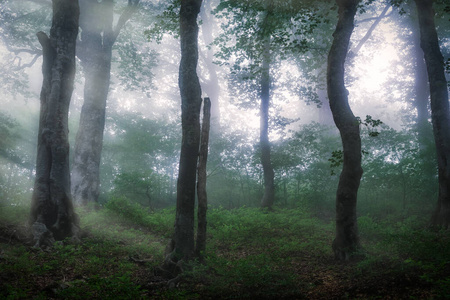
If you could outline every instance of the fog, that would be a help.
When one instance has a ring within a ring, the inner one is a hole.
[[[159,15],[167,5],[162,1],[141,1],[141,7],[130,19],[121,31],[113,51],[111,82],[107,103],[107,122],[105,132],[105,146],[112,160],[103,159],[105,178],[102,193],[106,194],[114,189],[114,178],[130,166],[116,162],[117,156],[126,157],[119,146],[131,134],[152,137],[151,126],[172,128],[166,133],[157,128],[160,139],[172,139],[174,149],[179,148],[180,100],[178,86],[179,40],[171,28],[159,32],[151,38],[148,33],[160,19]],[[376,3],[357,14],[355,29],[351,39],[350,54],[346,64],[346,82],[351,107],[355,115],[363,119],[368,115],[383,122],[386,131],[389,127],[399,132],[413,130],[416,113],[413,103],[414,65],[411,61],[412,45],[408,39],[412,31],[408,26],[408,14],[391,7],[369,35],[373,22],[383,11],[384,5]],[[3,17],[0,48],[2,91],[2,112],[18,122],[12,130],[14,138],[13,147],[22,161],[34,165],[40,88],[42,84],[41,57],[35,58],[40,46],[35,37],[36,30],[49,31],[50,1],[3,1],[1,10]],[[252,62],[239,57],[239,52],[233,53],[228,61],[223,61],[223,52],[228,47],[217,42],[229,20],[210,14],[217,2],[205,2],[201,15],[199,39],[200,58],[197,72],[200,78],[204,97],[211,97],[207,91],[216,93],[213,102],[213,118],[220,121],[216,143],[229,143],[230,149],[217,150],[223,165],[235,149],[247,149],[249,158],[240,174],[259,172],[261,166],[251,165],[258,141],[260,124],[257,91],[253,89],[252,82],[236,81],[246,74],[229,74],[233,63],[240,60],[243,67]],[[302,53],[284,55],[272,67],[270,140],[277,145],[285,144],[309,124],[321,123],[335,132],[326,94],[325,80],[327,51],[336,18],[330,16],[330,23],[320,24],[328,30],[319,28],[311,34],[312,48]],[[178,150],[171,151],[173,157],[163,157],[156,148],[135,153],[139,157],[150,157],[146,167],[169,178],[173,185]],[[75,88],[70,107],[70,143],[73,150],[83,99],[84,80],[82,66],[78,63]],[[147,122],[147,133],[131,133],[126,122]],[[446,27],[441,27],[443,35],[441,40],[442,50],[445,55],[449,53]],[[126,4],[118,1],[115,10],[115,25]],[[330,145],[326,150],[325,161],[335,149]],[[352,52],[368,34],[368,38],[356,53]],[[26,190],[30,190],[32,178],[28,178]],[[161,165],[163,160],[171,161],[165,166]],[[213,174],[217,166],[211,166]],[[134,140],[138,144],[144,141]]]

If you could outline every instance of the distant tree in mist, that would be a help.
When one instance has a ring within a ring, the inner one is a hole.
[[[270,111],[274,106],[272,102],[274,81],[273,77],[278,71],[279,63],[288,57],[292,58],[308,51],[314,42],[309,40],[315,28],[322,22],[312,2],[308,1],[303,2],[270,0],[248,1],[234,1],[222,0],[215,11],[216,15],[223,19],[222,28],[224,32],[214,41],[221,48],[216,55],[222,65],[230,65],[230,89],[236,98],[243,99],[240,105],[250,107],[258,107],[260,116],[259,144],[260,162],[262,166],[264,191],[261,200],[261,207],[271,208],[274,204],[275,194],[274,170],[271,159],[272,146],[268,136],[274,128],[269,128],[281,116],[270,116]],[[289,124],[289,120],[283,120],[284,123]]]
[[[339,17],[333,37],[334,37],[328,58],[327,86],[331,109],[335,123],[340,132],[343,148],[343,168],[340,176],[339,183],[336,194],[336,234],[333,244],[333,249],[336,259],[343,260],[348,260],[360,248],[357,224],[356,206],[358,189],[363,171],[361,167],[361,142],[359,124],[358,120],[353,114],[348,102],[348,91],[345,86],[344,79],[344,67],[345,61],[349,47],[350,38],[354,28],[354,19],[360,0],[336,0],[339,7]]]
[[[78,1],[72,0],[53,0],[53,19],[49,37],[43,32],[36,33],[43,50],[43,83],[40,98],[41,104],[39,124],[35,182],[31,206],[30,223],[36,246],[49,245],[55,240],[61,240],[67,237],[76,236],[78,231],[78,218],[73,209],[70,185],[68,128],[68,111],[73,89],[75,70],[75,57],[76,39],[78,32],[79,10]]]
[[[105,125],[106,106],[110,84],[111,71],[112,49],[121,30],[136,8],[140,0],[130,0],[128,6],[119,19],[115,27],[113,25],[114,9],[114,1],[110,0],[96,1],[98,0],[80,0],[80,24],[81,32],[76,53],[82,64],[85,79],[84,94],[84,103],[81,111],[79,127],[76,138],[72,170],[72,191],[75,203],[81,205],[98,202],[100,183],[100,165],[103,142],[103,133]]]

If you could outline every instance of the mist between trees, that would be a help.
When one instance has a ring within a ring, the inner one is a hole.
[[[359,238],[358,218],[365,217],[378,221],[389,219],[402,222],[414,216],[437,228],[448,229],[450,220],[450,117],[448,100],[450,60],[450,8],[446,1],[364,1],[352,0],[326,1],[246,0],[96,1],[38,0],[15,1],[5,0],[0,3],[0,75],[2,94],[0,117],[0,206],[18,207],[31,205],[30,231],[38,248],[71,236],[82,237],[83,225],[75,211],[91,207],[100,208],[132,205],[151,215],[176,206],[174,231],[161,269],[176,285],[187,261],[204,257],[208,242],[206,208],[234,209],[260,207],[268,212],[300,209],[322,222],[335,224],[334,242],[328,241],[336,260],[348,261],[360,257],[364,247]],[[197,203],[200,207],[204,241],[195,240]],[[206,173],[198,174],[199,152],[206,166]],[[199,202],[196,192],[206,185]]]

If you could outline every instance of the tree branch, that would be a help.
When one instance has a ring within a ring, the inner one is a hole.
[[[26,53],[35,55],[42,54],[42,51],[36,48],[32,49],[22,48],[18,48],[16,49],[12,48],[7,39],[3,34],[0,34],[3,43],[8,51],[15,54],[16,55],[18,55],[22,53]]]
[[[32,67],[37,60],[42,54],[42,50],[35,48],[36,49],[18,48],[12,48],[7,39],[3,34],[0,34],[2,40],[7,50],[15,55],[19,59],[19,63],[17,67],[14,68],[15,71],[20,70],[27,68]],[[22,61],[21,57],[19,55],[24,53],[34,55],[33,59],[28,63],[21,65],[21,61]]]
[[[354,23],[357,25],[361,24],[362,23],[368,22],[379,19],[382,16],[380,15],[381,16],[367,18],[365,19],[360,20]],[[391,14],[392,16],[394,12],[393,10],[388,14],[385,15],[381,18],[386,18],[391,16]]]
[[[16,67],[13,69],[16,71],[21,70],[23,69],[32,67],[36,62],[39,57],[41,57],[42,53],[38,53],[40,54],[35,54],[35,55],[32,60],[28,63],[21,65],[20,64]]]
[[[371,26],[365,35],[361,40],[357,46],[351,52],[355,55],[357,54],[364,44],[371,36],[373,32],[377,26],[386,15],[386,14],[390,7],[390,5],[386,5],[386,6],[382,12],[379,16],[375,18],[375,21]]]
[[[112,41],[111,39],[112,44],[114,44],[120,32],[126,23],[131,17],[135,11],[136,11],[139,4],[140,0],[128,0],[128,5],[127,7],[120,17],[117,24],[114,29],[113,32]]]

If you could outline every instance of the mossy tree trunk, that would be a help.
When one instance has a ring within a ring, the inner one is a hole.
[[[419,20],[421,47],[423,51],[427,68],[431,103],[431,116],[437,155],[439,191],[437,206],[432,218],[432,224],[441,227],[448,228],[450,224],[450,116],[447,83],[445,76],[444,59],[440,50],[438,37],[434,20],[433,0],[415,0],[417,8]]]
[[[78,219],[73,209],[70,186],[68,127],[68,111],[73,89],[75,70],[75,56],[76,40],[78,32],[79,11],[78,0],[53,0],[53,18],[49,38],[43,31],[36,34],[43,49],[43,83],[40,96],[41,105],[40,111],[36,167],[36,175],[31,207],[30,222],[36,246],[50,245],[54,240],[61,240],[67,237],[76,236],[78,229]]]
[[[333,35],[334,39],[328,57],[327,86],[331,109],[334,121],[340,133],[342,142],[344,159],[342,172],[340,176],[336,197],[336,234],[333,244],[333,249],[336,259],[343,260],[348,260],[359,248],[359,239],[356,214],[357,194],[361,178],[363,172],[361,166],[361,144],[359,124],[350,107],[348,101],[348,92],[345,87],[344,78],[345,70],[344,66],[348,51],[350,38],[354,27],[354,19],[360,0],[336,0],[339,7],[339,16],[337,25]]]
[[[202,0],[182,0],[180,12],[180,28],[181,58],[179,70],[179,85],[181,97],[182,119],[182,140],[179,167],[179,174],[177,184],[177,203],[176,208],[175,231],[173,239],[173,244],[174,248],[172,257],[175,261],[182,260],[186,261],[191,259],[194,254],[194,218],[196,183],[197,167],[200,139],[200,110],[202,101],[201,94],[201,88],[197,74],[198,52],[198,30],[197,17],[200,11]]]

